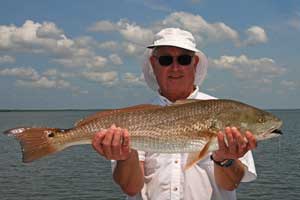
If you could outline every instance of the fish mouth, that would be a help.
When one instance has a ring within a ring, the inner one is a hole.
[[[267,131],[263,133],[260,139],[262,140],[263,139],[267,139],[277,137],[282,135],[283,133],[280,128],[282,124],[281,123],[279,124],[278,125],[271,128]]]
[[[276,129],[271,132],[271,133],[276,134],[282,135],[283,133],[280,129]]]

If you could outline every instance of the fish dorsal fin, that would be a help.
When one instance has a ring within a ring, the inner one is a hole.
[[[75,125],[76,127],[84,125],[96,119],[102,118],[113,114],[120,113],[132,112],[134,111],[147,110],[156,109],[161,107],[163,106],[148,104],[139,104],[141,105],[137,105],[129,107],[117,109],[108,110],[97,112],[87,117],[76,122]]]
[[[196,99],[182,99],[184,100],[179,100],[175,101],[172,105],[180,105],[190,103],[192,103],[197,102],[202,100]]]

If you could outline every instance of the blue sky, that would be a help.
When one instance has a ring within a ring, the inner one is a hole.
[[[49,1],[27,0],[29,1],[3,0],[0,9],[0,109],[93,109],[122,107],[147,102],[155,96],[154,92],[147,88],[141,75],[142,56],[146,45],[151,43],[153,35],[163,27],[177,27],[191,31],[196,38],[198,47],[209,57],[209,67],[207,77],[201,86],[201,90],[219,98],[229,98],[239,100],[263,108],[300,108],[300,69],[299,65],[300,39],[300,3],[296,0],[277,1],[271,0],[256,1],[250,0],[198,0],[166,1],[158,0],[62,1],[55,0]]]

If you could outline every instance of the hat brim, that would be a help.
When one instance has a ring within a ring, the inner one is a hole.
[[[202,52],[196,48],[191,47],[186,45],[175,43],[177,44],[169,43],[162,43],[160,44],[155,44],[147,46],[147,48],[152,49],[156,47],[169,46],[181,48],[191,51],[196,52]]]

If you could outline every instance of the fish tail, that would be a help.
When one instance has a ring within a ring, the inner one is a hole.
[[[24,163],[30,162],[61,150],[63,148],[58,145],[55,145],[54,138],[56,134],[57,133],[62,131],[60,129],[52,128],[33,128],[21,127],[19,128],[15,128],[5,131],[4,134],[15,137],[20,143],[22,150],[22,155],[23,159],[22,159]]]

